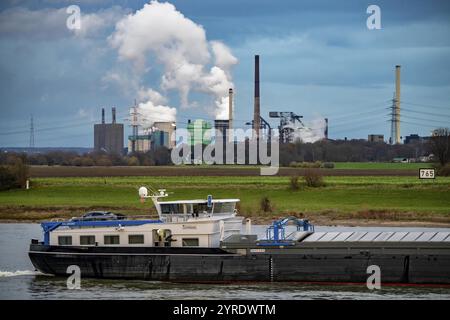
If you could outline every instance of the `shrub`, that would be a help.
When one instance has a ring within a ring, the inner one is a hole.
[[[272,212],[272,207],[270,199],[266,196],[263,196],[260,201],[260,207],[261,211],[266,212]]]
[[[0,190],[6,190],[14,188],[18,188],[25,187],[29,174],[28,166],[23,162],[23,160],[19,158],[14,165],[8,166],[4,166],[0,167]]]
[[[94,162],[92,158],[88,157],[83,157],[81,163],[82,166],[93,166],[94,164]]]
[[[326,162],[322,164],[322,168],[333,169],[335,166],[333,162]]]
[[[290,167],[305,168],[320,168],[322,164],[320,161],[312,162],[296,162],[294,161],[290,163]]]
[[[306,185],[309,187],[320,187],[325,186],[324,179],[323,181],[323,176],[316,170],[307,170],[304,177]]]
[[[438,176],[444,176],[446,177],[450,176],[450,164],[446,164],[445,166],[440,166],[440,165],[436,167],[436,172]]]
[[[133,156],[132,156],[128,158],[127,163],[128,166],[139,166],[139,159],[137,157]]]
[[[289,163],[289,167],[296,167],[297,166],[297,162],[293,161]]]
[[[18,187],[25,187],[26,185],[26,181],[28,180],[29,176],[29,169],[28,167],[22,159],[19,159],[16,163],[16,164],[11,167],[12,172],[14,175],[16,179]]]
[[[71,160],[71,165],[74,166],[82,166],[82,158],[80,157],[76,157]]]
[[[291,190],[295,191],[299,189],[300,185],[299,184],[299,177],[297,176],[291,176],[290,179],[290,183],[289,185]]]
[[[112,161],[106,156],[102,156],[96,160],[96,165],[99,166],[110,166],[112,165]]]
[[[0,190],[6,190],[11,189],[17,187],[17,184],[15,176],[9,168],[2,166],[0,168]]]

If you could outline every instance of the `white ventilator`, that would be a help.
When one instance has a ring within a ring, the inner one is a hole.
[[[139,192],[140,199],[141,198],[146,198],[148,195],[148,191],[146,187],[140,187],[138,192]]]

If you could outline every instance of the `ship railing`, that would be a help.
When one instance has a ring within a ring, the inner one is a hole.
[[[154,215],[126,215],[125,218],[127,220],[132,220],[149,219],[155,219],[159,218],[158,216]]]

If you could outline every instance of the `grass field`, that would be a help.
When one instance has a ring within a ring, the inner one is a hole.
[[[362,169],[369,169],[390,170],[388,169],[397,170],[415,169],[426,168],[431,168],[433,164],[429,163],[390,163],[368,162],[335,162],[335,169],[355,169],[353,170]]]
[[[56,177],[108,177],[151,176],[155,177],[180,176],[192,177],[209,176],[220,176],[227,177],[229,176],[252,177],[260,175],[260,167],[254,166],[247,166],[203,165],[197,166],[185,165],[183,166],[100,166],[89,167],[67,166],[31,166],[30,171],[31,176],[35,178]],[[424,167],[430,167],[430,164],[407,163],[369,163],[348,162],[344,163],[335,163],[335,169],[313,169],[320,171],[323,176],[390,176],[394,177],[401,176],[407,176],[416,177],[418,174],[418,169]],[[310,169],[304,168],[283,167],[278,170],[277,175],[288,177],[294,175],[303,175]]]
[[[302,185],[299,191],[289,191],[289,177],[227,177],[183,176],[181,177],[121,177],[99,178],[94,177],[78,178],[33,178],[31,190],[16,190],[0,192],[0,220],[38,220],[59,217],[75,216],[92,209],[106,209],[141,215],[150,213],[151,204],[140,204],[137,195],[137,189],[143,185],[165,188],[171,193],[169,199],[187,199],[198,198],[205,199],[208,194],[212,194],[215,198],[241,198],[240,211],[242,215],[262,219],[269,219],[290,214],[306,216],[314,221],[324,223],[347,220],[406,221],[420,221],[450,224],[450,178],[439,178],[430,181],[420,180],[415,177],[325,177],[326,187],[310,188]],[[268,196],[273,206],[272,212],[261,212],[259,204],[262,196]]]

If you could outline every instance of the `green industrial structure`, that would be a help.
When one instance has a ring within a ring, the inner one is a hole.
[[[211,123],[200,119],[191,122],[189,119],[188,123],[187,128],[189,135],[188,141],[190,146],[193,146],[199,144],[207,145],[211,143],[211,137],[212,127]]]

